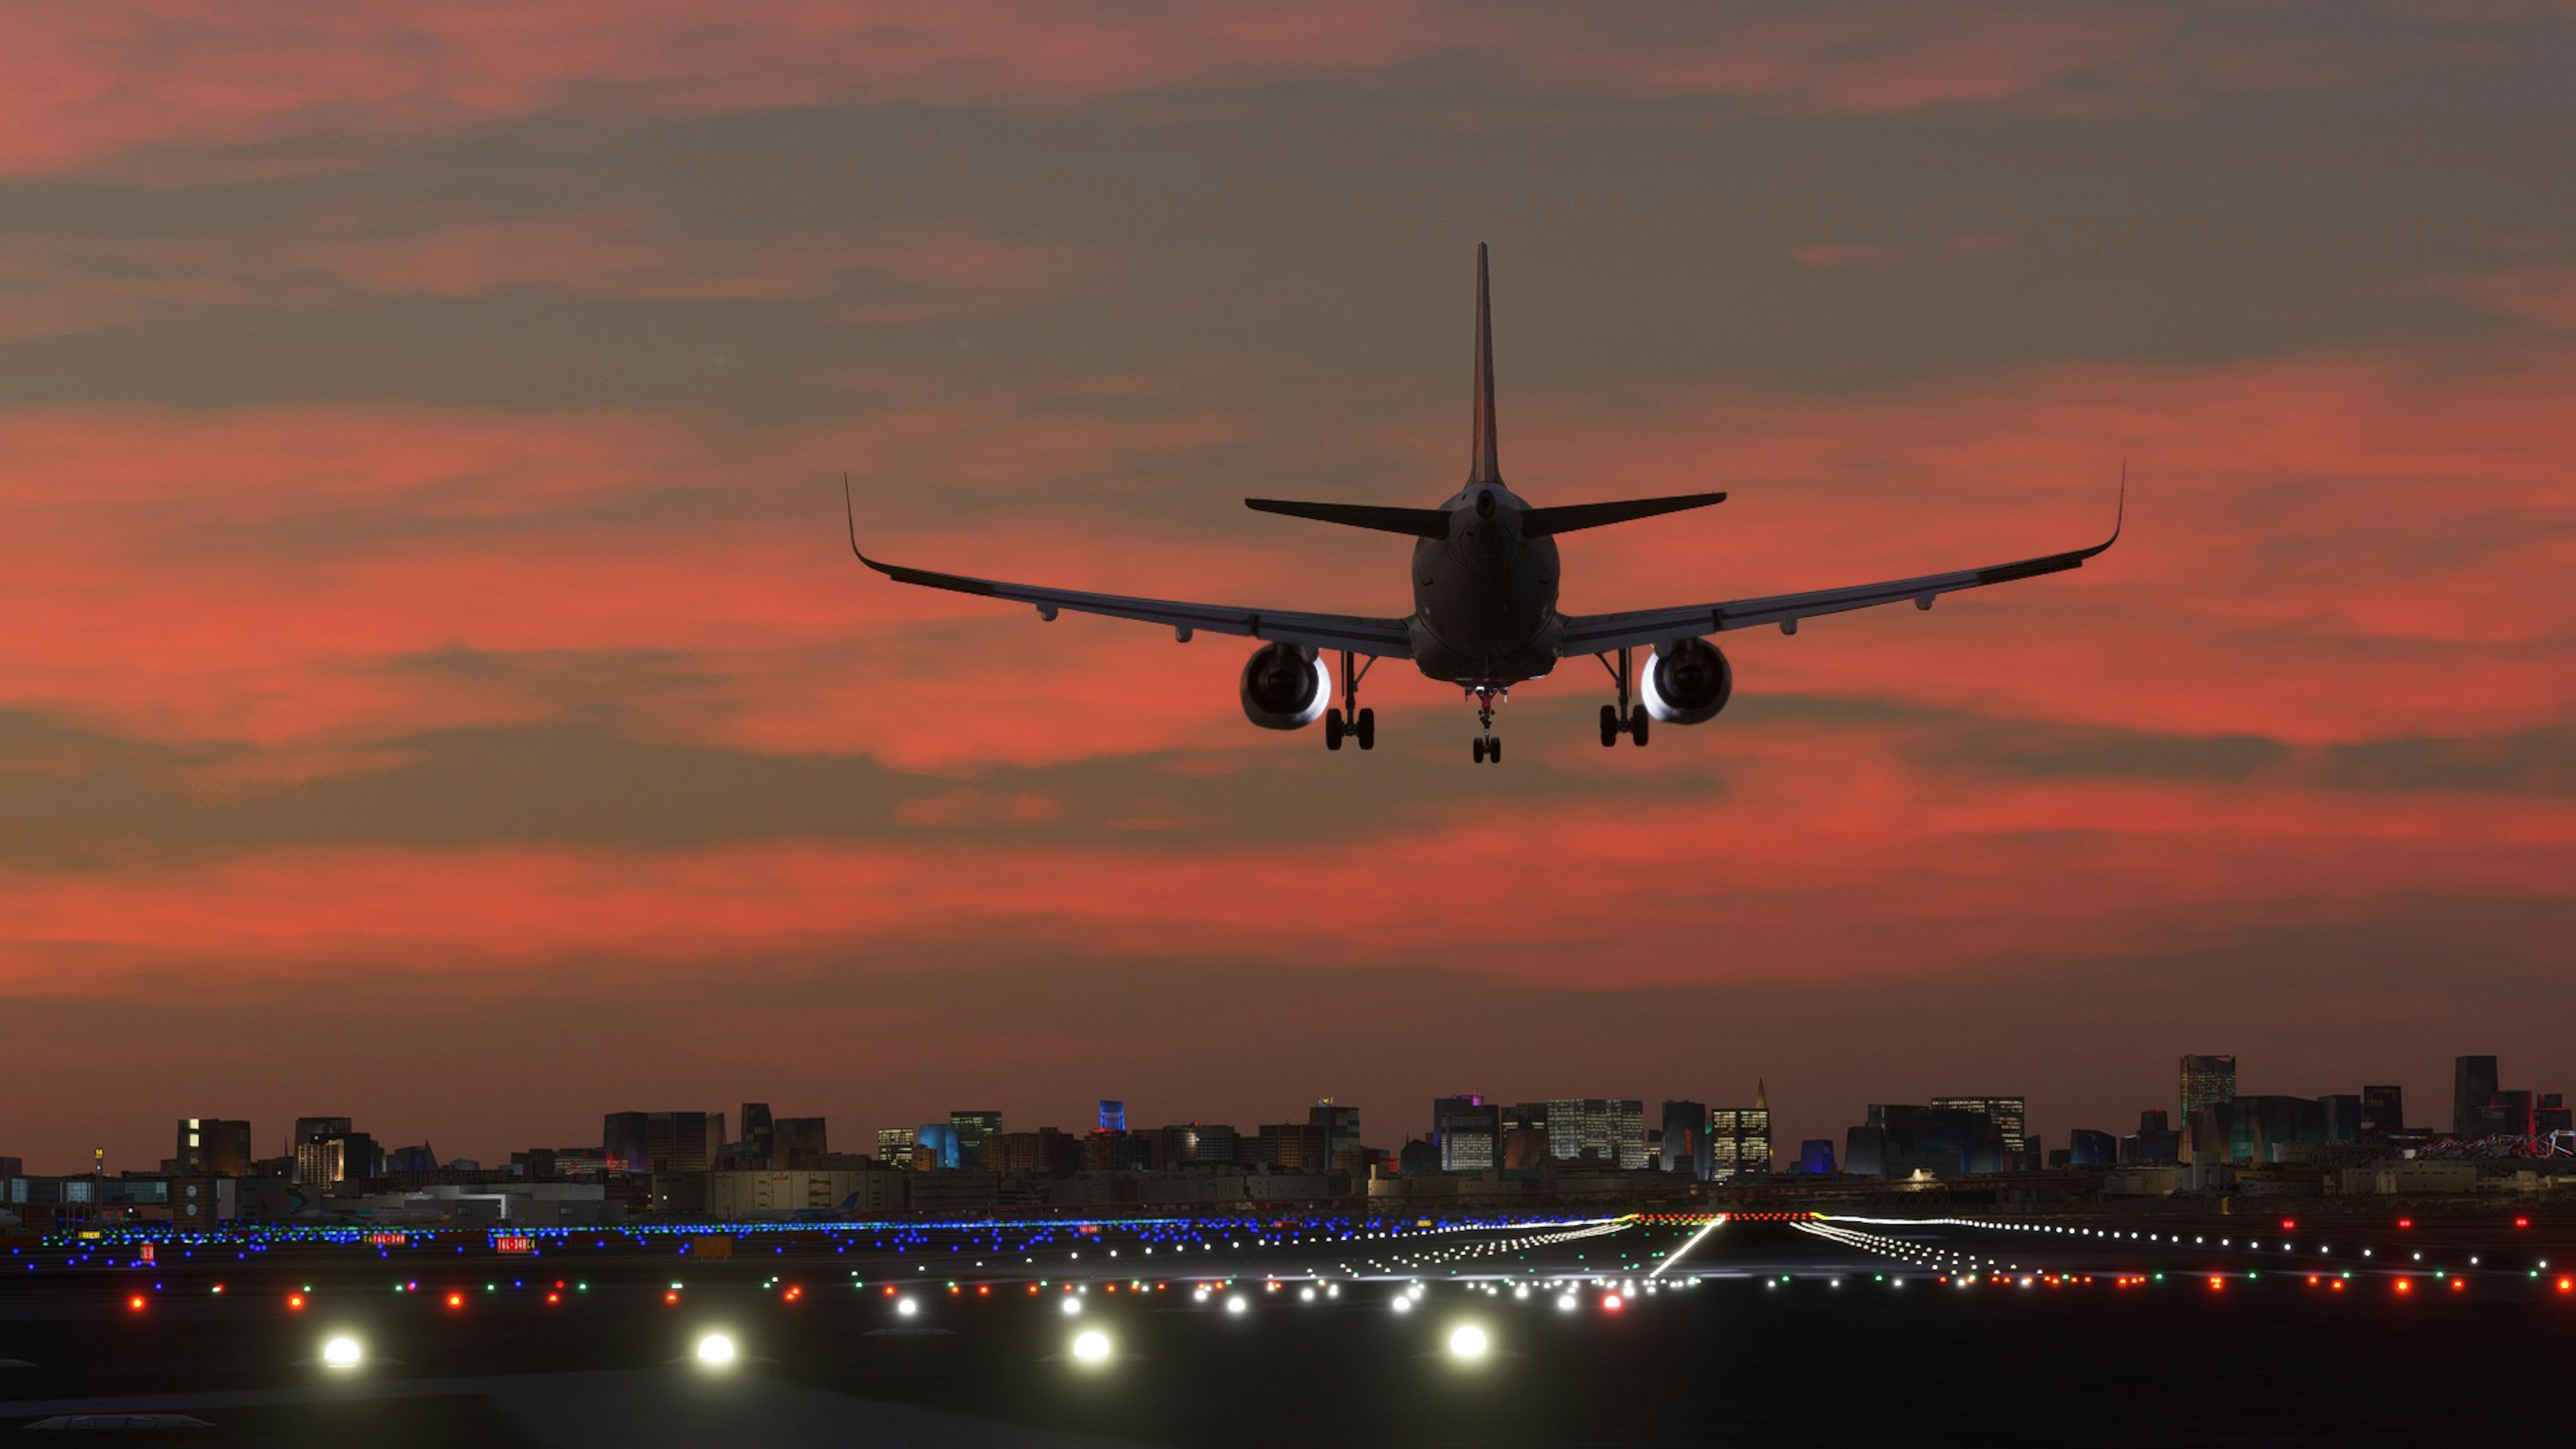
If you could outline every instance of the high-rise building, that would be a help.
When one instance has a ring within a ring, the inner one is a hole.
[[[1357,1107],[1340,1105],[1332,1097],[1319,1099],[1310,1109],[1309,1124],[1324,1129],[1328,1161],[1333,1171],[1356,1172],[1364,1170],[1365,1153],[1361,1138],[1360,1113]]]
[[[1667,1172],[1688,1172],[1705,1181],[1708,1157],[1708,1109],[1704,1103],[1666,1099],[1661,1106],[1660,1168]]]
[[[876,1136],[877,1158],[881,1163],[898,1167],[908,1166],[916,1139],[915,1129],[908,1127],[878,1128]]]
[[[673,1174],[707,1171],[721,1153],[725,1138],[725,1115],[700,1111],[624,1112],[607,1114],[603,1123],[603,1148],[613,1170]]]
[[[2499,1087],[2498,1059],[2493,1055],[2459,1056],[2455,1062],[2453,1134],[2462,1137],[2483,1136],[2486,1128],[2485,1108],[2496,1098]]]
[[[2576,1131],[2576,1109],[2571,1109],[2565,1101],[2563,1093],[2547,1093],[2540,1096],[2534,1108],[2533,1126],[2535,1133],[2544,1135]]]
[[[2358,1094],[2331,1094],[2317,1099],[2324,1115],[2324,1140],[2331,1143],[2357,1142],[2361,1139],[2364,1114],[2362,1100]]]
[[[1934,1097],[1930,1105],[1936,1110],[1956,1110],[1976,1112],[1984,1116],[1993,1124],[2005,1155],[2016,1161],[2022,1157],[2028,1145],[2026,1130],[2026,1099],[2018,1096],[1971,1096],[1967,1097]]]
[[[1302,1172],[1325,1172],[1332,1167],[1327,1145],[1328,1132],[1324,1127],[1309,1123],[1265,1124],[1258,1128],[1254,1144],[1259,1165],[1283,1171]]]
[[[1808,1175],[1832,1175],[1837,1171],[1834,1145],[1830,1139],[1810,1139],[1802,1142],[1798,1172]]]
[[[234,1177],[248,1175],[253,1152],[250,1122],[246,1120],[191,1118],[178,1121],[175,1160],[180,1174]]]
[[[1123,1100],[1099,1099],[1096,1131],[1111,1133],[1123,1133],[1127,1130],[1126,1107]]]
[[[2121,1162],[2126,1165],[2155,1166],[2170,1165],[2178,1160],[2181,1134],[2170,1126],[2168,1114],[2160,1109],[2142,1111],[2138,1131],[2124,1139],[2121,1146]]]
[[[828,1153],[826,1118],[816,1117],[777,1118],[770,1130],[770,1167],[775,1170],[809,1170],[819,1168],[821,1159]]]
[[[1768,1174],[1773,1169],[1773,1157],[1770,1112],[1767,1102],[1767,1086],[1758,1078],[1756,1100],[1752,1107],[1714,1109],[1711,1114],[1709,1133],[1712,1157],[1711,1181],[1721,1182],[1745,1174]]]
[[[2406,1129],[2402,1090],[2397,1084],[2365,1085],[2361,1093],[2362,1115],[2362,1130],[2365,1136],[2380,1137],[2404,1133]]]
[[[1480,1095],[1464,1094],[1434,1100],[1431,1140],[1437,1151],[1441,1172],[1481,1172],[1500,1164],[1500,1112],[1497,1106],[1486,1103]]]
[[[915,1130],[912,1165],[916,1170],[954,1170],[964,1165],[958,1131],[952,1122],[924,1124]]]
[[[1644,1125],[1644,1102],[1639,1099],[1553,1099],[1545,1105],[1549,1155],[1561,1160],[1592,1159],[1606,1166],[1638,1171],[1647,1165]]]
[[[1191,1123],[1168,1125],[1161,1129],[1158,1157],[1164,1167],[1173,1168],[1196,1164],[1222,1164],[1234,1162],[1236,1156],[1237,1134],[1231,1125]]]
[[[776,1158],[773,1117],[768,1103],[762,1102],[746,1102],[741,1105],[741,1143],[744,1156],[764,1167],[776,1165]]]
[[[2180,1059],[2180,1120],[2187,1124],[2194,1120],[2194,1113],[2201,1107],[2232,1102],[2236,1096],[2237,1063],[2233,1054],[2185,1055]]]
[[[2119,1143],[2109,1134],[2098,1130],[2077,1128],[2069,1132],[2068,1165],[2074,1167],[2109,1167],[2117,1164]]]
[[[990,1165],[987,1147],[991,1139],[1002,1131],[1002,1113],[998,1110],[964,1110],[950,1112],[949,1125],[954,1129],[960,1165],[971,1170],[984,1169]]]

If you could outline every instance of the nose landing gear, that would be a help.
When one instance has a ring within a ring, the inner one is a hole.
[[[1492,685],[1476,685],[1467,690],[1467,696],[1477,702],[1481,734],[1473,741],[1473,758],[1476,763],[1500,762],[1500,742],[1491,729],[1496,700],[1508,703],[1508,691]]]
[[[1354,666],[1354,655],[1348,651],[1340,651],[1340,676],[1342,684],[1343,705],[1327,709],[1324,720],[1324,737],[1327,750],[1340,751],[1345,738],[1354,739],[1362,751],[1372,750],[1374,741],[1374,710],[1356,707],[1357,691],[1360,682],[1374,662],[1374,656],[1365,664]]]
[[[1623,648],[1616,651],[1617,662],[1614,666],[1606,655],[1595,656],[1611,674],[1616,688],[1617,704],[1602,706],[1599,725],[1601,745],[1605,748],[1615,747],[1619,735],[1625,733],[1641,748],[1648,743],[1651,718],[1642,704],[1632,704],[1632,683],[1634,678],[1631,649]]]

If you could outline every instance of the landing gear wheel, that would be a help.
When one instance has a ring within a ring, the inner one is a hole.
[[[1329,708],[1324,717],[1324,739],[1328,750],[1337,751],[1341,749],[1346,731],[1342,713],[1338,708]]]
[[[1619,714],[1615,706],[1606,704],[1601,707],[1599,721],[1600,744],[1605,748],[1614,748],[1622,728]]]
[[[1474,762],[1480,765],[1486,761],[1488,741],[1481,736],[1474,739],[1472,743],[1472,751]]]
[[[1499,737],[1491,737],[1487,743],[1487,754],[1490,761],[1496,763],[1500,763],[1501,743]]]
[[[1374,735],[1374,708],[1363,708],[1358,711],[1352,731],[1361,750],[1368,751],[1373,749]]]
[[[1648,744],[1651,717],[1643,705],[1637,705],[1632,711],[1629,722],[1629,731],[1636,745],[1642,747]]]

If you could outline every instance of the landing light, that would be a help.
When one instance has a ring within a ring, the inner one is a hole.
[[[1465,1324],[1453,1329],[1448,1339],[1448,1350],[1452,1356],[1463,1359],[1474,1359],[1483,1356],[1489,1349],[1488,1337],[1480,1327],[1472,1324]]]
[[[919,1308],[917,1301],[909,1297],[898,1298],[896,1306],[897,1311],[900,1316],[907,1318],[917,1315]]]
[[[1061,1300],[1061,1311],[1067,1316],[1079,1315],[1082,1311],[1082,1303],[1079,1297],[1068,1295]]]
[[[736,1359],[738,1351],[735,1343],[730,1337],[722,1333],[710,1333],[699,1339],[695,1352],[696,1359],[703,1365],[716,1366],[728,1365]]]
[[[321,1357],[324,1365],[335,1368],[351,1368],[357,1366],[362,1358],[362,1347],[355,1338],[343,1335],[331,1338],[322,1348]]]
[[[1250,1304],[1249,1299],[1238,1294],[1228,1296],[1226,1303],[1226,1311],[1230,1314],[1242,1314],[1248,1312]]]
[[[1111,1357],[1112,1346],[1107,1334],[1097,1330],[1088,1330],[1076,1336],[1072,1346],[1073,1356],[1079,1361],[1087,1363],[1103,1363]]]

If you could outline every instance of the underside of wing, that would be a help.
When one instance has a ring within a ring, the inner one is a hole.
[[[1558,652],[1566,656],[1631,647],[1774,623],[1791,633],[1800,619],[1910,600],[1926,610],[1942,594],[2074,569],[2113,546],[2120,534],[2120,520],[2102,543],[2079,549],[1990,566],[1854,586],[1697,605],[1567,617]],[[2125,487],[2120,512],[2124,520]]]

